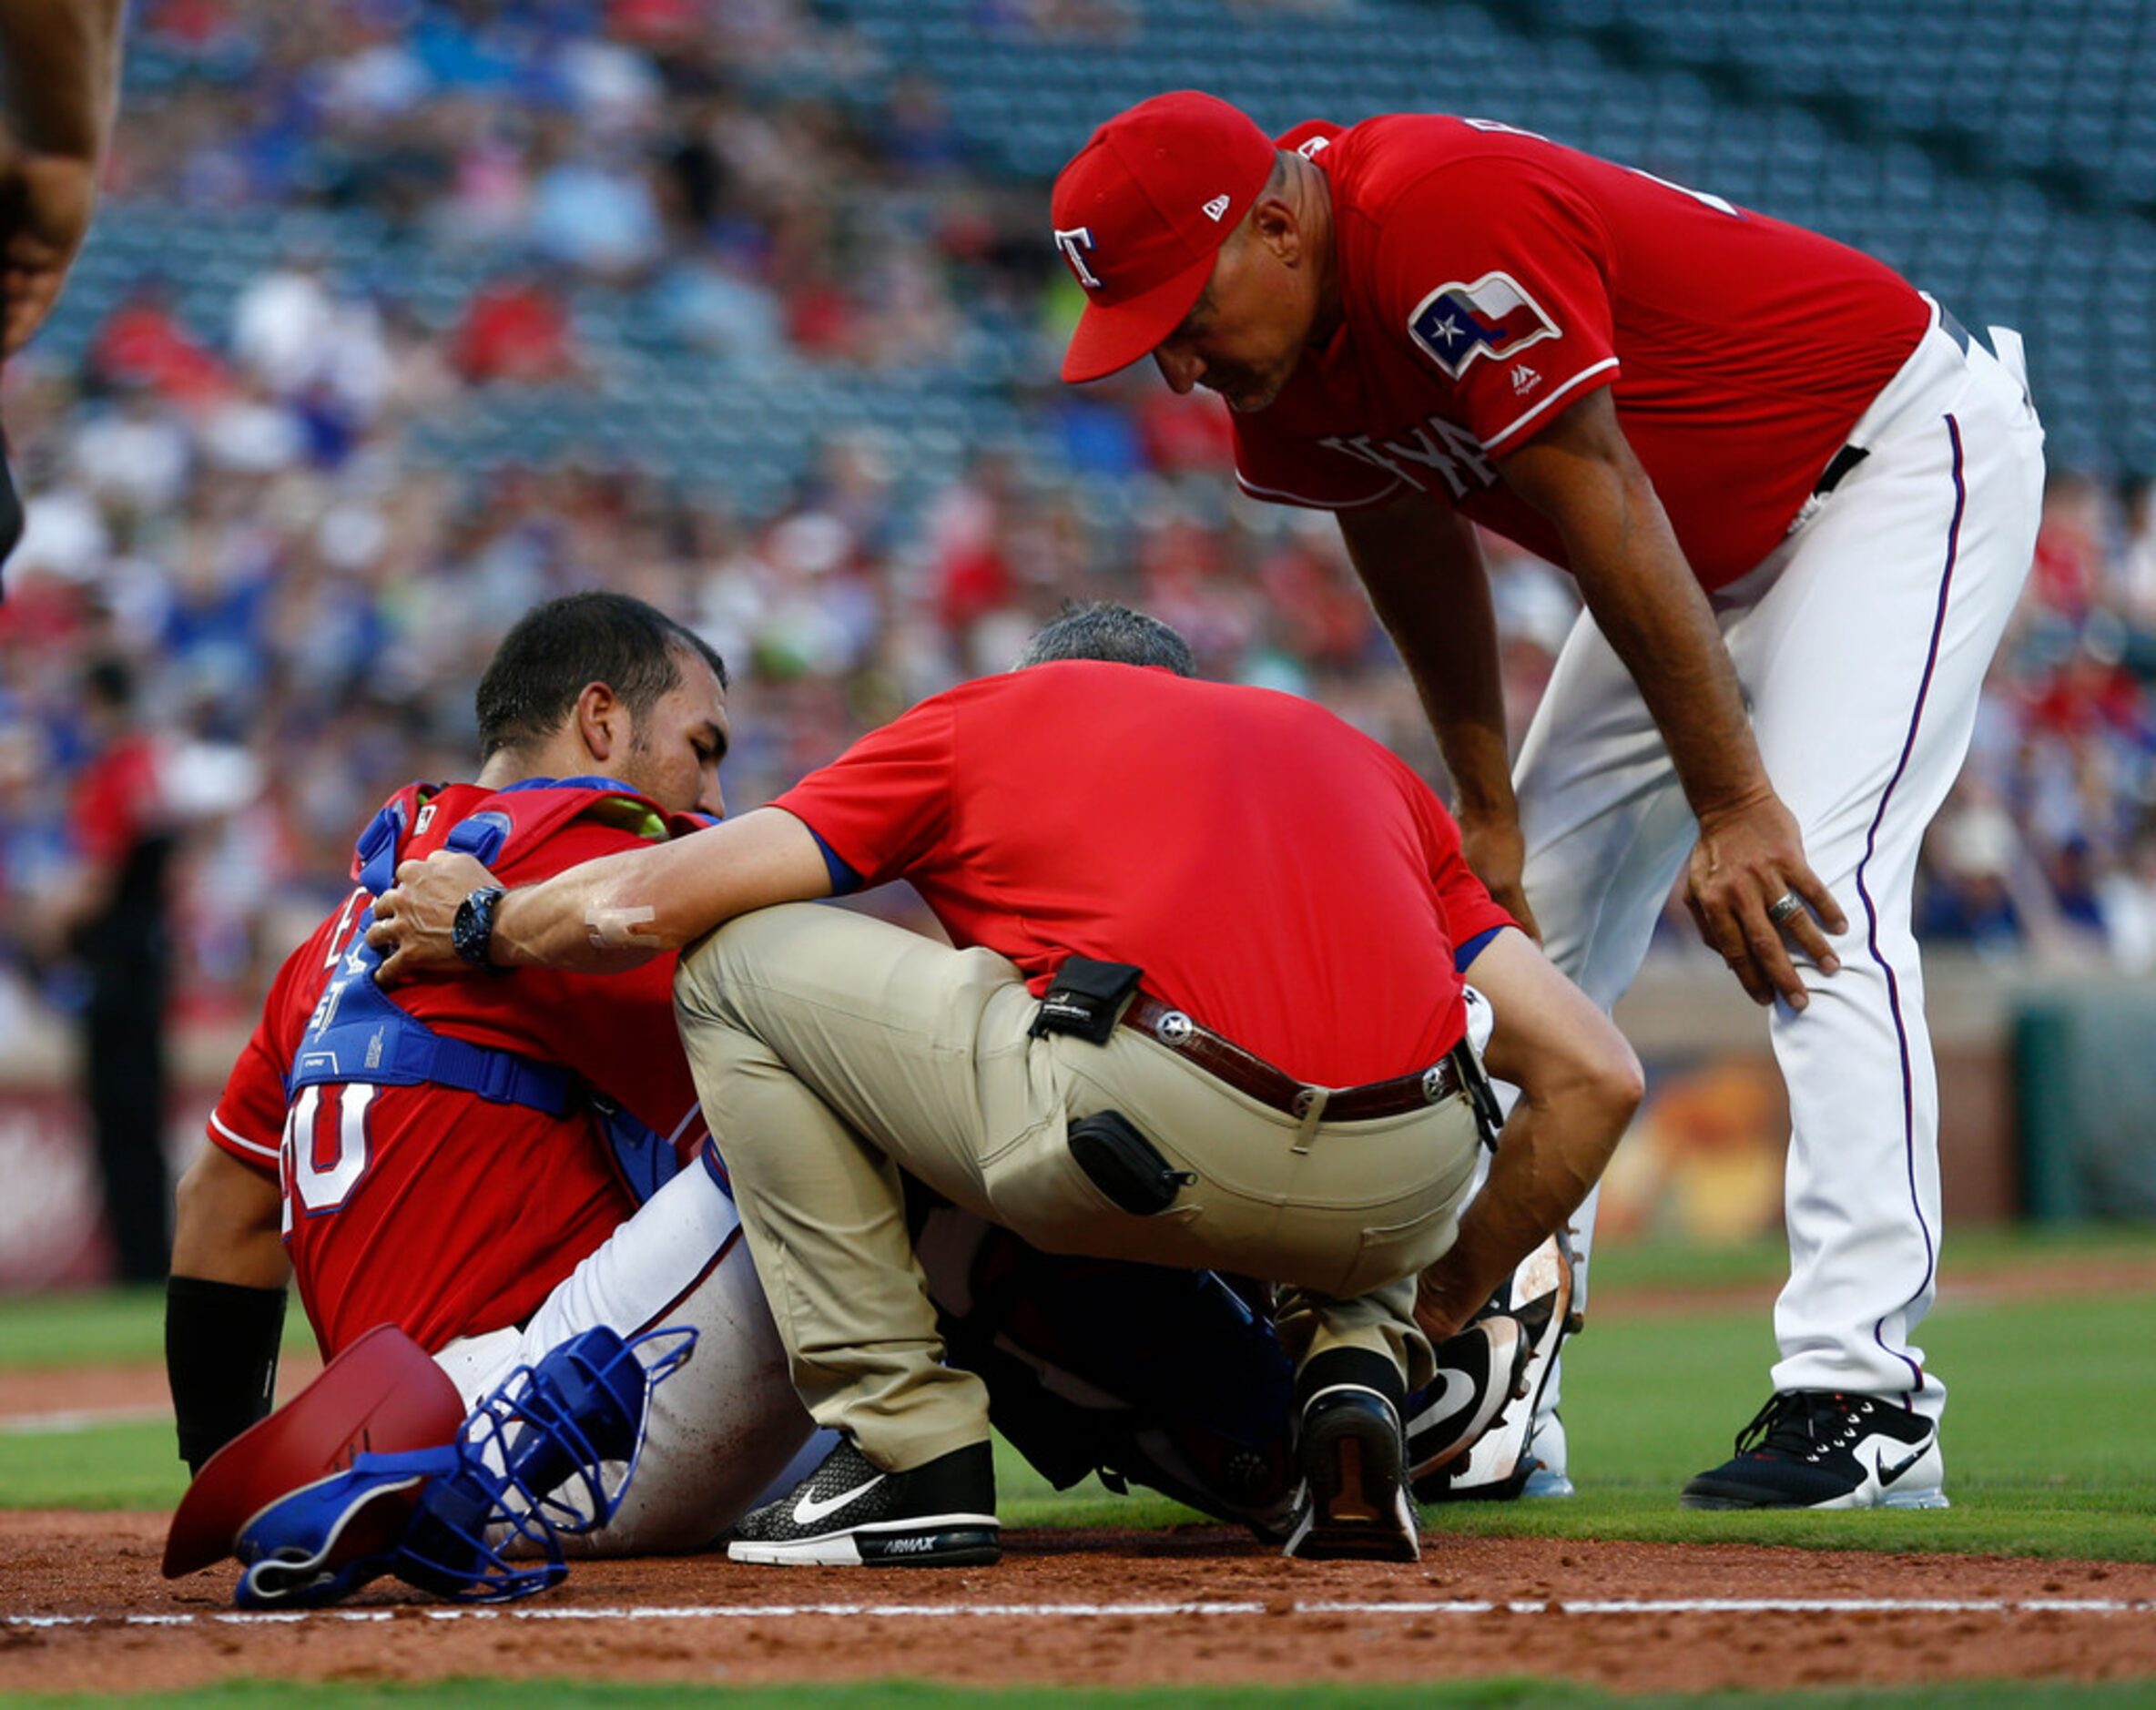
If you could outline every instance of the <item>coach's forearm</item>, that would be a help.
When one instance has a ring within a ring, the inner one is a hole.
[[[102,158],[118,107],[122,0],[7,0],[0,8],[0,88],[5,91],[9,125],[27,148],[94,163]]]
[[[1608,394],[1598,392],[1569,410],[1537,440],[1505,462],[1504,478],[1558,530],[1583,600],[1604,637],[1625,666],[1662,736],[1687,799],[1703,822],[1718,812],[1741,809],[1772,794],[1736,674],[1714,618],[1648,475],[1625,439]]]
[[[504,896],[496,912],[493,958],[501,966],[538,965],[592,972],[621,972],[683,946],[740,913],[774,903],[829,895],[830,879],[819,849],[803,823],[781,810],[766,809],[661,846],[601,858]]]
[[[1471,524],[1437,502],[1417,495],[1365,512],[1341,512],[1338,520],[1348,554],[1380,619],[1411,676],[1454,784],[1456,809],[1463,822],[1513,819],[1515,814],[1496,626],[1487,574]]]

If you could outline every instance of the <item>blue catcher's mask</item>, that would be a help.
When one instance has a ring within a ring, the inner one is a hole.
[[[534,1365],[518,1367],[469,1414],[455,1442],[393,1455],[359,1454],[348,1469],[270,1503],[242,1528],[234,1548],[245,1568],[236,1596],[240,1607],[290,1609],[331,1604],[386,1573],[454,1601],[501,1602],[526,1596],[559,1583],[567,1574],[560,1538],[597,1530],[612,1519],[634,1476],[643,1445],[649,1389],[686,1362],[697,1337],[692,1328],[659,1329],[628,1340],[601,1326],[561,1342]],[[604,1472],[607,1462],[625,1468],[610,1491]],[[636,1350],[664,1341],[647,1367]]]

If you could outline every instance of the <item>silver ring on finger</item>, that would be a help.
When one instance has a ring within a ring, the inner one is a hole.
[[[1767,906],[1766,914],[1771,922],[1779,928],[1804,910],[1803,901],[1795,892],[1785,892]]]

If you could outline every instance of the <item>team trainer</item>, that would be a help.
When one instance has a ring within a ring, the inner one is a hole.
[[[1944,1505],[1937,1427],[1946,1391],[1910,1338],[1934,1296],[1939,1226],[1936,1090],[1910,910],[1917,849],[1967,751],[1982,678],[2030,564],[2042,485],[2041,432],[2025,388],[2018,335],[1997,331],[1998,357],[1885,265],[1816,235],[1492,121],[1412,114],[1300,127],[1275,141],[1233,106],[1189,92],[1158,97],[1108,121],[1064,169],[1053,192],[1053,239],[1088,296],[1062,372],[1080,382],[1152,356],[1173,390],[1214,389],[1232,409],[1240,482],[1256,497],[1335,510],[1352,558],[1415,677],[1453,778],[1468,863],[1599,1004],[1628,986],[1678,872],[1703,935],[1772,1020],[1795,1122],[1785,1190],[1793,1274],[1777,1307],[1775,1391],[1727,1463],[1691,1481],[1692,1506]],[[1510,775],[1491,607],[1474,524],[1571,570],[1586,603]],[[1535,1432],[1551,1489],[1569,1491],[1551,1383]]]
[[[1611,1023],[1554,970],[1464,868],[1450,816],[1401,760],[1323,710],[1285,694],[1189,680],[1187,649],[1171,629],[1120,607],[1087,607],[1049,626],[1020,668],[928,699],[763,809],[667,846],[603,860],[504,896],[468,857],[407,864],[376,908],[383,980],[468,960],[613,970],[717,931],[681,960],[676,1008],[712,1127],[724,1135],[742,1221],[803,1401],[845,1440],[794,1493],[746,1518],[729,1552],[747,1562],[970,1563],[999,1552],[985,1391],[945,1361],[904,1220],[899,1170],[1047,1249],[1231,1270],[1286,1285],[1276,1321],[1298,1366],[1303,1495],[1288,1553],[1412,1558],[1419,1543],[1404,1480],[1401,1406],[1431,1372],[1429,1334],[1449,1335],[1594,1181],[1639,1098],[1639,1065]],[[1484,1190],[1461,1218],[1479,1146],[1463,959],[1496,1019],[1487,1060],[1523,1089]],[[768,906],[903,878],[919,889],[959,949],[843,909]]]

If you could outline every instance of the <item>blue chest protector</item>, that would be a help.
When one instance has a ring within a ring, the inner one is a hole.
[[[559,1118],[582,1106],[595,1116],[625,1186],[640,1205],[677,1172],[677,1158],[664,1138],[563,1066],[442,1034],[395,1003],[375,982],[381,958],[364,940],[373,918],[371,905],[355,926],[351,944],[315,1008],[285,1080],[288,1100],[309,1085],[346,1083],[442,1086]],[[358,841],[359,884],[377,897],[392,885],[406,832],[402,796],[381,809]],[[513,828],[502,812],[481,811],[458,823],[442,845],[492,866]],[[556,779],[535,779],[520,788],[554,787]],[[563,780],[595,784],[608,780]]]

